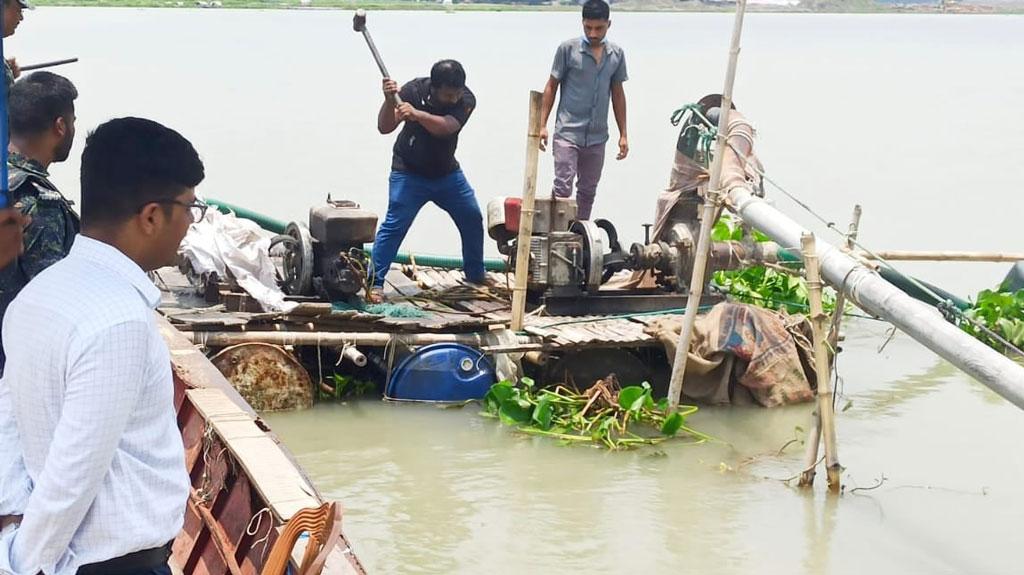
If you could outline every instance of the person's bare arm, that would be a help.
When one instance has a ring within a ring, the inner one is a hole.
[[[383,87],[384,99],[379,110],[377,123],[380,134],[388,134],[394,131],[400,123],[398,111],[394,106],[392,100],[393,94],[399,93],[399,88],[397,82],[386,77],[383,81]]]
[[[401,120],[417,122],[423,126],[431,135],[441,138],[446,138],[460,131],[462,126],[457,119],[450,115],[441,116],[430,114],[424,111],[416,109],[410,104],[404,102],[398,109],[398,115]]]
[[[627,157],[629,151],[627,131],[627,121],[626,98],[622,82],[613,82],[611,88],[611,97],[614,115],[619,132],[619,151],[617,156],[617,160],[621,160]]]
[[[548,144],[549,134],[547,128],[549,117],[554,105],[555,98],[561,81],[550,75],[544,90],[542,99],[541,118],[540,145],[540,150],[545,151]]]

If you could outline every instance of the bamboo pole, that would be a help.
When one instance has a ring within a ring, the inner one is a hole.
[[[1012,263],[1019,261],[1024,261],[1024,253],[983,252],[967,251],[924,251],[902,250],[892,250],[890,251],[878,251],[874,254],[883,259],[893,261],[944,261],[977,262]],[[869,259],[874,259],[874,255],[863,252],[856,252],[859,256]]]
[[[818,461],[821,433],[821,423],[817,406],[816,406],[811,418],[811,426],[808,432],[808,438],[806,445],[804,464],[804,468],[801,474],[798,484],[799,487],[809,487],[813,486]]]
[[[515,280],[513,293],[511,327],[512,331],[521,331],[523,327],[525,312],[531,239],[535,214],[535,202],[540,142],[542,93],[531,90],[529,102],[529,119],[527,135],[526,164],[524,179],[524,188],[520,216],[516,255]]]
[[[265,343],[277,345],[306,345],[329,346],[357,345],[382,347],[397,341],[412,345],[426,345],[436,343],[457,343],[475,347],[486,346],[490,340],[483,335],[474,333],[454,334],[432,333],[399,334],[375,332],[301,332],[277,331],[214,332],[195,331],[190,334],[192,343],[207,346],[224,347],[247,343]],[[536,339],[529,336],[517,336],[516,346],[529,347],[536,343]]]
[[[798,486],[803,487],[813,486],[815,476],[822,430],[820,416],[820,411],[817,407],[812,414],[812,421],[808,436],[807,447],[805,457],[805,465]],[[831,349],[836,350],[839,336],[839,330],[846,303],[846,296],[844,291],[840,289],[837,296],[828,337],[828,344]],[[860,218],[862,214],[862,209],[860,205],[855,205],[853,215],[848,229],[846,246],[848,250],[852,250],[858,235]],[[833,354],[833,363],[837,355]]]
[[[822,284],[814,234],[806,233],[801,236],[802,255],[804,259],[810,311],[810,317],[813,333],[814,361],[817,381],[818,415],[820,422],[820,430],[824,444],[826,468],[830,492],[838,493],[840,486],[840,473],[842,469],[838,460],[833,400],[834,394],[831,383],[830,368],[826,343],[826,334],[829,321],[823,310],[822,303]]]
[[[834,350],[838,344],[839,329],[845,308],[846,302],[846,294],[841,288],[837,290],[837,296],[831,322],[831,326],[828,338],[828,344]],[[848,228],[846,244],[847,250],[853,251],[859,232],[859,224],[862,213],[862,208],[858,203],[854,208],[853,214]]]
[[[714,223],[713,219],[719,205],[722,165],[726,147],[724,143],[732,104],[732,96],[738,60],[746,0],[739,0],[735,18],[724,90],[720,110],[717,135],[720,140],[713,161],[710,179],[706,194],[694,265],[683,323],[675,354],[668,396],[670,410],[677,408],[681,398],[689,349],[697,313],[703,292],[711,231]]]

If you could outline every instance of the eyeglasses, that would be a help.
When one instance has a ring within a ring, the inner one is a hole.
[[[152,203],[163,204],[174,204],[183,206],[188,209],[192,222],[195,223],[202,221],[209,206],[200,200],[195,200],[189,203],[184,202],[177,200],[159,200]]]

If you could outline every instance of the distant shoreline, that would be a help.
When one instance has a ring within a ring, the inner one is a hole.
[[[256,0],[34,0],[36,6],[79,7],[167,8],[321,10],[353,10],[360,8],[371,10],[408,10],[444,11],[451,9],[433,1],[416,2],[404,0],[356,3],[344,0],[314,0],[310,6],[301,6],[297,0],[282,1],[275,4]],[[758,4],[748,6],[748,12],[769,13],[823,14],[1024,14],[1024,0],[1017,4],[982,5],[950,2],[944,10],[936,4],[883,5],[869,0],[818,0],[813,7]],[[679,2],[664,0],[655,3],[639,5],[629,0],[613,4],[614,9],[620,12],[662,12],[713,13],[732,12],[734,7],[730,4],[712,5],[697,1]],[[574,5],[547,6],[537,5],[471,3],[462,3],[454,5],[454,11],[497,12],[531,12],[576,11],[580,8]]]

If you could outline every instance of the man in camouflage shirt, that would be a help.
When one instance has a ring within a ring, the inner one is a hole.
[[[9,184],[11,204],[32,220],[24,230],[24,248],[22,254],[12,263],[0,270],[0,320],[10,303],[32,278],[67,255],[79,229],[79,220],[70,203],[49,179],[48,168],[53,162],[62,162],[68,158],[75,136],[75,115],[74,102],[78,94],[72,83],[64,77],[40,70],[15,83],[10,91],[9,106],[10,129]],[[5,358],[0,350],[0,372]]]
[[[27,9],[31,10],[35,8],[26,0],[3,0],[3,39],[13,36],[18,26],[23,18],[23,10]],[[20,74],[20,70],[14,58],[9,58],[4,61],[5,73],[5,85],[9,93],[11,87],[16,79]]]

